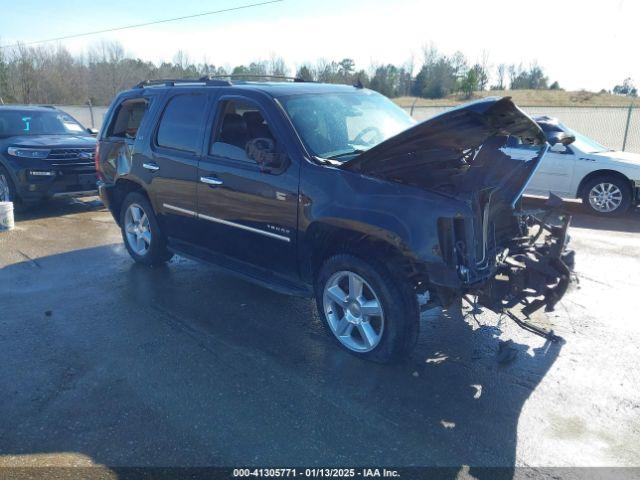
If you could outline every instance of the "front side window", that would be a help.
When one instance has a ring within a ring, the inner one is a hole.
[[[201,126],[203,122],[207,104],[205,94],[183,94],[175,96],[170,99],[162,115],[158,129],[156,142],[158,146],[194,153],[199,151]]]
[[[0,138],[22,135],[88,135],[88,133],[80,123],[64,112],[52,109],[51,111],[31,110],[6,110],[0,111]]]
[[[259,108],[250,102],[236,101],[224,101],[219,112],[221,117],[210,148],[210,154],[241,161],[266,163],[260,160],[261,155],[277,155],[278,147],[272,131]]]
[[[344,93],[304,94],[281,98],[282,103],[295,128],[312,154],[319,157],[347,160],[359,153],[365,151],[412,126],[415,122],[406,112],[382,95],[369,91],[356,91]]]

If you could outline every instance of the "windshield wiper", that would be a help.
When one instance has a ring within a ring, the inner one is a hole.
[[[367,150],[358,149],[354,149],[354,150],[346,152],[340,153],[326,157],[323,158],[331,159],[335,159],[356,154],[364,153]]]

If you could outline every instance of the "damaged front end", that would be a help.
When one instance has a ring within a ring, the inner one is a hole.
[[[522,235],[514,238],[508,248],[496,258],[495,272],[489,280],[468,288],[466,294],[474,295],[477,299],[474,303],[485,307],[497,313],[505,314],[520,326],[534,333],[553,340],[559,338],[551,331],[547,331],[529,322],[530,315],[543,308],[547,311],[552,311],[559,300],[564,296],[571,282],[571,273],[574,263],[574,252],[567,249],[568,236],[567,232],[572,216],[557,210],[557,204],[562,202],[556,197],[551,197],[545,210],[514,212],[519,222]]]
[[[508,316],[525,328],[541,335],[554,336],[528,322],[529,315],[542,308],[551,310],[567,290],[571,279],[572,255],[566,248],[570,216],[558,210],[562,203],[557,197],[550,198],[545,208],[537,211],[521,210],[521,197],[552,142],[570,143],[570,138],[547,139],[538,125],[506,97],[486,99],[457,108],[415,126],[365,152],[342,167],[346,169],[427,190],[451,198],[456,205],[463,205],[452,215],[442,215],[437,219],[438,244],[432,249],[440,261],[427,264],[428,282],[442,305],[448,306],[457,298],[477,297],[474,304]],[[521,154],[516,158],[509,156],[508,144],[517,143]]]

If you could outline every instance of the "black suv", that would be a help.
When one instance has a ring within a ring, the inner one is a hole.
[[[355,86],[294,82],[234,82],[207,78],[193,81],[146,81],[119,95],[109,109],[98,138],[99,193],[121,228],[126,249],[137,262],[153,265],[167,261],[175,253],[209,262],[280,292],[315,297],[320,314],[339,343],[358,356],[382,362],[397,359],[410,350],[417,337],[420,311],[433,305],[454,306],[461,297],[512,316],[519,324],[549,336],[521,318],[542,307],[552,308],[567,288],[570,277],[564,249],[569,218],[565,215],[552,225],[546,212],[521,210],[520,195],[549,146],[541,129],[508,98],[491,98],[457,108],[417,125],[402,109],[378,93]],[[516,136],[535,152],[530,161],[513,160],[502,150],[510,136]]]
[[[55,196],[84,194],[96,191],[96,178],[94,161],[94,153],[96,142],[91,129],[87,129],[67,113],[51,106],[35,106],[5,105],[0,107],[0,201],[12,201],[21,206],[28,206],[39,202],[48,197]]]

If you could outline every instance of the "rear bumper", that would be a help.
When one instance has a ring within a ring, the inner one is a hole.
[[[114,210],[114,185],[104,183],[101,179],[97,183],[98,194],[101,200],[104,205],[111,213],[117,223],[119,223],[117,216]]]

